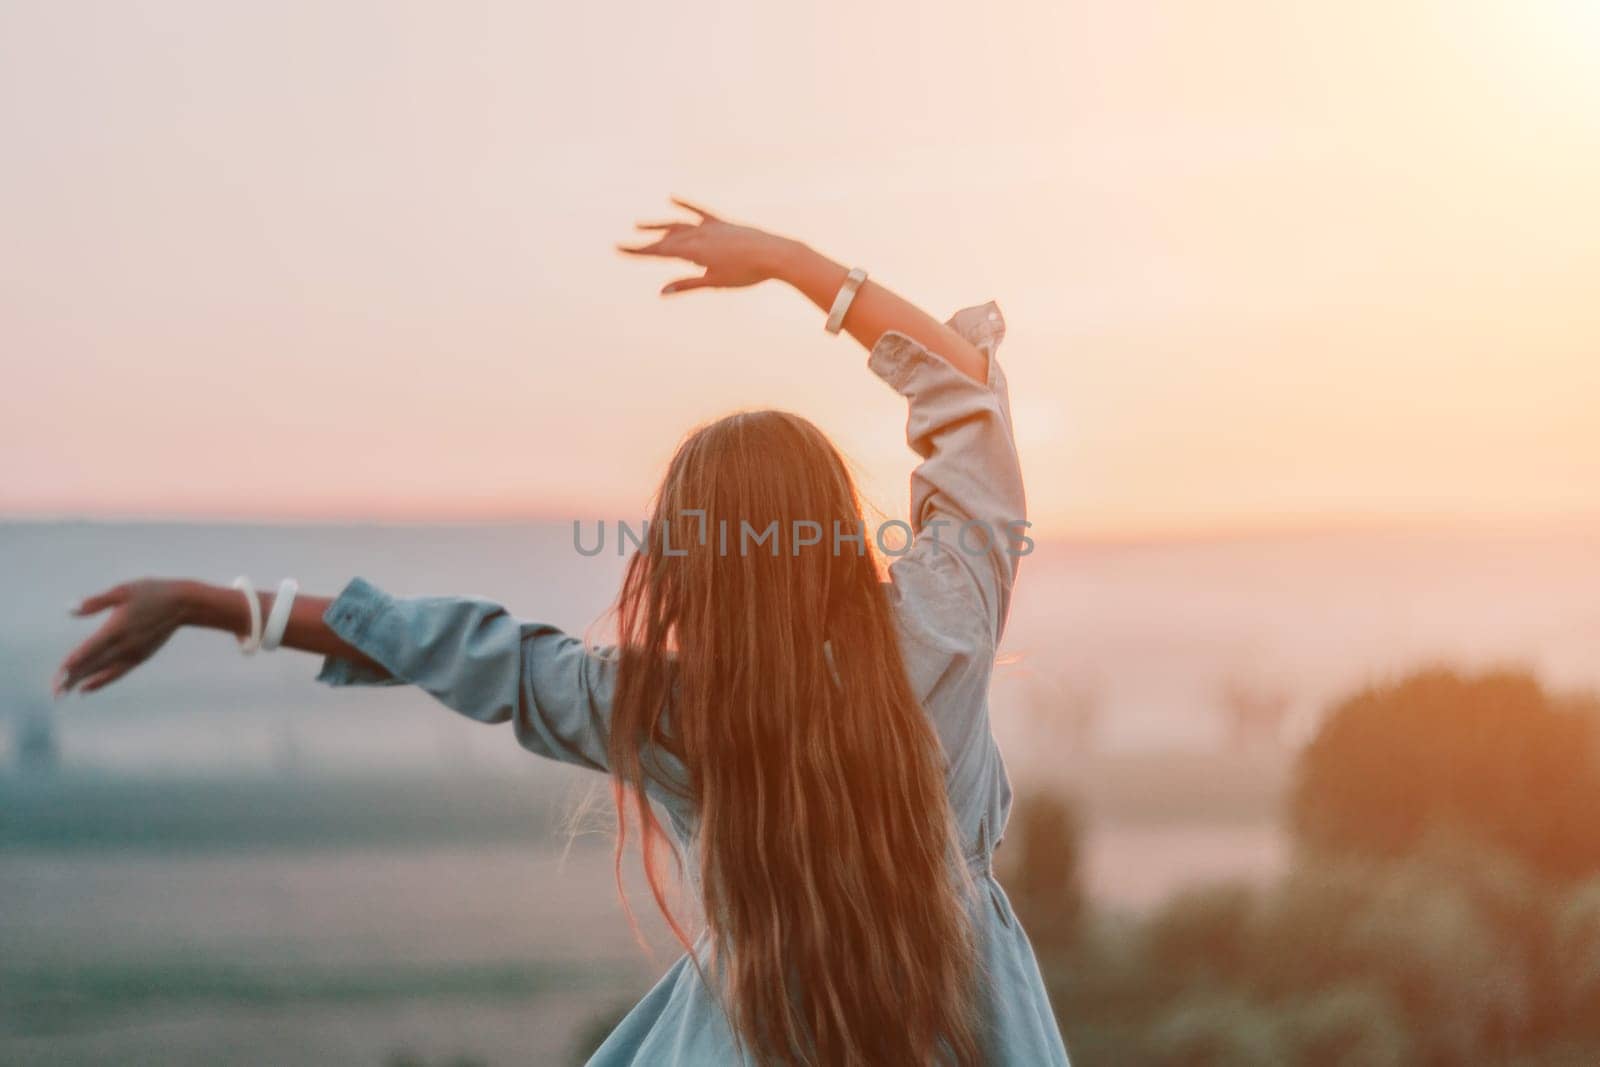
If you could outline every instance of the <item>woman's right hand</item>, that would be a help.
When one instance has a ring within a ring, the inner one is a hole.
[[[830,312],[848,276],[844,267],[800,242],[721,219],[680,199],[672,202],[697,216],[697,222],[676,221],[639,224],[640,229],[661,234],[652,244],[618,247],[630,255],[683,259],[706,268],[703,274],[671,281],[661,291],[664,295],[701,288],[728,288],[748,286],[773,278],[790,284],[824,313]],[[870,352],[888,331],[901,333],[936,353],[979,384],[987,383],[988,358],[963,336],[873,280],[859,286],[841,327]]]
[[[84,693],[95,691],[120,678],[158,651],[186,620],[187,604],[181,581],[146,579],[122,584],[88,598],[72,610],[75,616],[86,617],[111,608],[111,613],[100,628],[67,656],[57,673],[53,688],[57,697],[78,687]]]
[[[697,216],[696,222],[676,221],[637,224],[639,229],[660,234],[653,243],[635,246],[619,246],[619,250],[631,255],[681,259],[704,267],[704,273],[667,283],[660,292],[665,295],[701,288],[733,288],[746,287],[781,276],[786,262],[801,249],[797,242],[751,227],[728,222],[682,200],[673,199],[673,203]]]

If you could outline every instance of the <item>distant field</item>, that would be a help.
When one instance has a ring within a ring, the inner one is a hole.
[[[565,820],[585,791],[571,776],[532,774],[398,778],[119,779],[85,775],[0,779],[0,1062],[221,1062],[262,1065],[289,1062],[399,1063],[406,1056],[474,1056],[480,1063],[567,1063],[586,1031],[642,994],[676,953],[632,872],[630,895],[657,957],[648,958],[633,942],[611,882],[609,838],[602,832],[569,841]],[[1084,865],[1089,893],[1112,907],[1140,909],[1195,880],[1268,877],[1284,860],[1274,816],[1284,777],[1281,762],[1184,755],[1098,757],[1063,765],[1061,777],[1088,815]],[[585,824],[603,830],[609,817],[598,805]]]
[[[592,793],[595,806],[587,822],[600,829],[609,824],[608,807],[597,776],[547,772],[534,775],[333,778],[247,777],[234,781],[215,779],[116,778],[89,774],[40,776],[0,775],[0,849],[92,849],[109,848],[216,849],[500,841],[543,843],[566,839],[566,815]],[[1291,769],[1287,758],[1200,753],[1138,753],[1083,757],[1063,762],[1050,788],[1075,800],[1089,823],[1107,828],[1154,824],[1274,824]],[[1026,780],[1015,781],[1018,792],[1034,787]]]
[[[487,1063],[569,1063],[584,1028],[646,991],[660,969],[635,946],[611,889],[608,850],[582,845],[571,852],[518,842],[452,844],[412,841],[403,845],[296,848],[283,843],[251,850],[67,849],[0,853],[0,1063],[383,1064],[407,1054],[426,1055],[431,1063],[463,1055]],[[660,962],[672,958],[657,924],[640,909]]]
[[[544,839],[561,828],[562,813],[599,777],[537,765],[537,775],[459,773],[430,776],[266,776],[167,778],[76,774],[34,775],[0,774],[0,849],[19,845],[176,844],[211,845],[237,841],[385,840],[465,835],[474,839]],[[1201,752],[1146,752],[1079,756],[1062,760],[1049,787],[1082,802],[1087,813],[1106,821],[1250,821],[1274,818],[1293,765],[1288,756],[1275,753],[1254,756]],[[1024,777],[1013,777],[1019,792],[1035,785]]]
[[[497,841],[539,843],[555,840],[570,793],[564,779],[511,777],[305,780],[261,778],[233,781],[211,780],[124,779],[66,775],[43,778],[0,777],[0,849],[133,849],[198,850]]]

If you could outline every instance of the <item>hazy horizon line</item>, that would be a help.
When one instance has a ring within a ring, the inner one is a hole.
[[[1219,541],[1371,534],[1446,532],[1477,533],[1563,530],[1600,532],[1600,513],[1490,515],[1486,514],[1401,514],[1329,515],[1208,522],[1160,521],[1120,525],[1058,523],[1036,524],[1030,533],[1038,540],[1053,543],[1128,544]],[[552,526],[599,520],[637,522],[639,517],[607,514],[561,515],[537,512],[461,514],[314,515],[306,514],[121,512],[117,513],[0,511],[0,526],[42,526],[55,525],[328,528],[375,527],[477,527]]]

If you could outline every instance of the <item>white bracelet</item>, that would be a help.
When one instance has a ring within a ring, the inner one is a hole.
[[[273,651],[279,647],[288,623],[293,602],[298,589],[298,582],[292,578],[285,578],[280,583],[262,634],[260,646],[263,651]]]
[[[838,334],[842,328],[845,317],[859,288],[866,282],[868,276],[866,271],[860,268],[851,268],[848,273],[836,297],[824,328],[831,334]]]
[[[241,652],[247,656],[255,653],[261,645],[262,627],[262,618],[260,601],[249,578],[242,575],[233,580],[232,587],[239,590],[244,594],[248,608],[250,624],[249,634],[238,638]]]

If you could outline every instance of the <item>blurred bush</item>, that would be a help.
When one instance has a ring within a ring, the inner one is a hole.
[[[1243,886],[1223,885],[1198,888],[1179,894],[1149,920],[1144,933],[1151,962],[1172,980],[1196,983],[1242,971],[1248,962],[1243,956],[1251,942],[1251,929],[1257,908],[1254,892]]]
[[[1555,1002],[1561,1010],[1573,1017],[1590,1019],[1600,1031],[1600,878],[1589,883],[1560,903],[1554,914],[1552,941],[1554,947],[1553,966],[1557,987],[1562,995]]]
[[[1330,859],[1306,863],[1266,891],[1225,885],[1184,892],[1143,921],[1122,922],[1091,915],[1069,951],[1041,951],[1041,960],[1070,1047],[1085,1064],[1457,1064],[1539,1062],[1561,1050],[1581,1050],[1600,1063],[1600,879],[1561,889],[1542,888],[1513,857],[1480,851],[1480,873],[1474,876],[1429,851],[1394,863]]]
[[[1174,1067],[1276,1067],[1287,1060],[1276,1019],[1270,1012],[1248,999],[1232,996],[1197,995],[1176,1002],[1153,1022],[1147,1041],[1149,1062]]]
[[[1147,917],[1133,919],[1081,911],[1070,943],[1045,942],[1039,957],[1076,1064],[1221,1065],[1600,1064],[1600,762],[1596,758],[1596,703],[1552,696],[1526,674],[1500,672],[1471,677],[1433,669],[1388,686],[1367,689],[1338,704],[1300,761],[1290,817],[1300,848],[1290,871],[1271,886],[1213,885],[1183,891]]]
[[[1014,803],[1003,846],[996,851],[997,873],[1018,916],[1037,947],[1066,948],[1075,936],[1085,901],[1081,879],[1082,823],[1070,802],[1056,794],[1039,790],[1019,794]]]
[[[1414,852],[1427,834],[1445,826],[1458,829],[1517,857],[1548,878],[1573,879],[1600,873],[1600,822],[1588,815],[1600,808],[1600,760],[1596,747],[1600,711],[1592,699],[1561,699],[1550,694],[1528,673],[1505,671],[1470,676],[1439,668],[1359,692],[1334,708],[1302,756],[1291,802],[1292,824],[1299,840],[1311,847],[1395,859]]]

